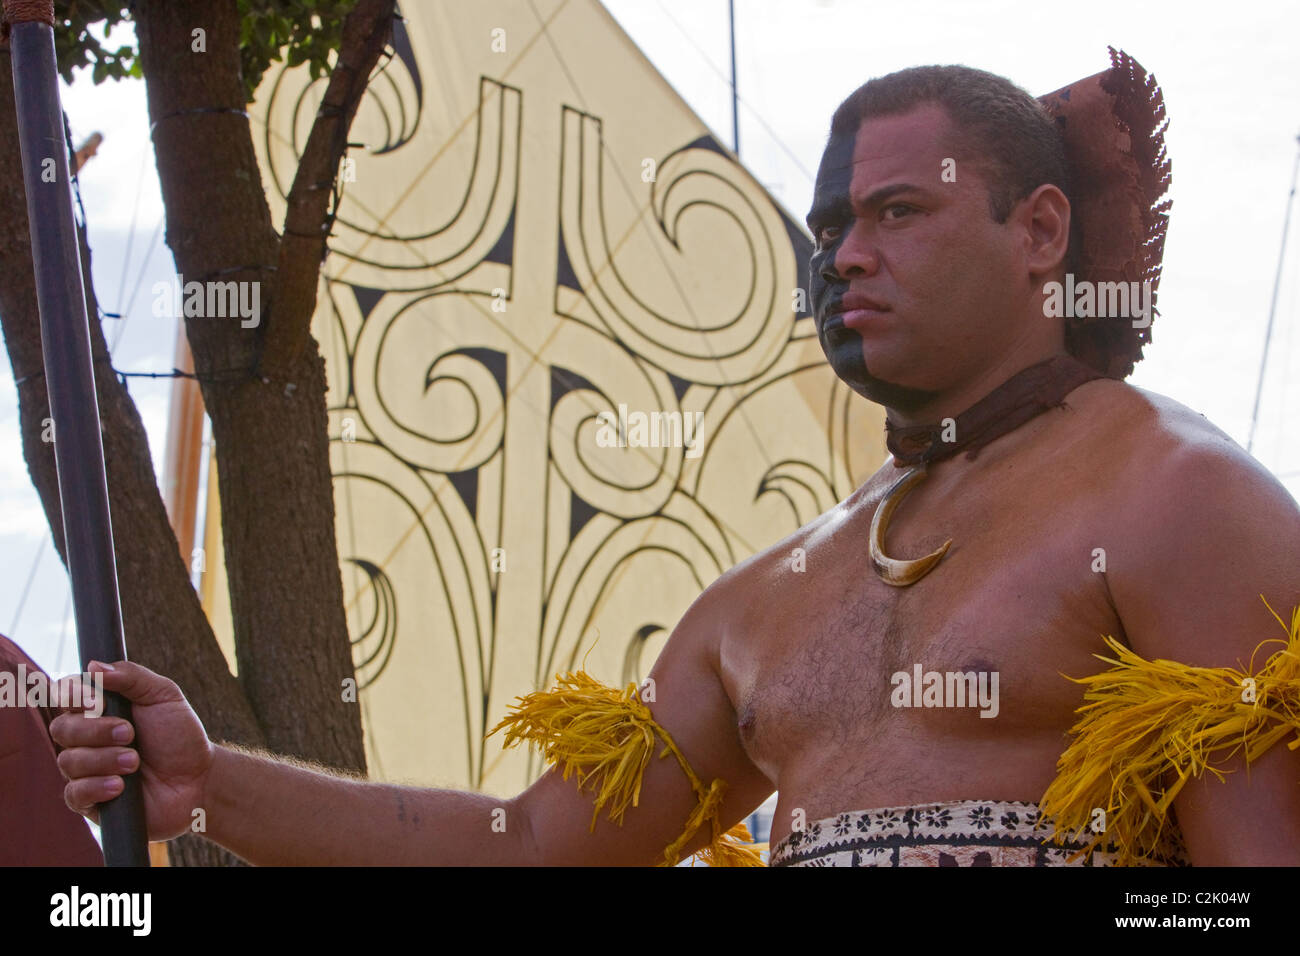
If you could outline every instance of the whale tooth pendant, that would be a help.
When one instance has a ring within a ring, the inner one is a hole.
[[[920,558],[909,560],[891,558],[884,553],[884,539],[891,516],[908,492],[927,476],[926,464],[922,463],[911,468],[885,493],[874,514],[870,530],[870,556],[873,569],[884,583],[896,587],[909,586],[924,577],[944,556],[952,543],[951,538],[937,550]]]

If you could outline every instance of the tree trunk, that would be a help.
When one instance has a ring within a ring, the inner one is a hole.
[[[273,368],[263,367],[262,356],[271,329],[308,329],[315,302],[299,295],[279,304],[281,243],[271,223],[244,106],[238,51],[239,21],[234,3],[143,0],[136,7],[137,30],[167,224],[166,238],[183,281],[256,281],[261,312],[256,327],[244,328],[240,318],[187,317],[186,330],[215,439],[226,563],[240,679],[270,748],[348,771],[366,771],[359,707],[343,700],[343,681],[354,678],[335,535],[333,493],[329,459],[323,360],[313,339]],[[363,81],[372,66],[353,62]],[[203,30],[201,51],[194,31]]]

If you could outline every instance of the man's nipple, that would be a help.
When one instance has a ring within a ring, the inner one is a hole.
[[[757,723],[757,714],[756,709],[752,703],[745,706],[739,717],[738,724],[738,729],[741,737],[745,740],[750,740],[753,738]]]

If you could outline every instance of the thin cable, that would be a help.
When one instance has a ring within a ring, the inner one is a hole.
[[[142,151],[141,173],[138,182],[131,229],[128,238],[127,248],[123,263],[122,278],[119,284],[119,311],[113,315],[121,321],[114,330],[112,342],[107,345],[110,354],[115,352],[122,339],[131,314],[131,309],[162,227],[161,219],[156,227],[130,299],[125,309],[121,308],[121,292],[124,285],[134,236],[145,169],[146,154]],[[79,187],[79,170],[70,173],[73,189],[80,215],[80,231],[88,249],[87,219]],[[73,141],[69,122],[65,111],[64,116],[65,135],[71,151]],[[96,309],[101,320],[106,315],[96,299]]]
[[[1261,362],[1247,446],[1248,455],[1252,451],[1274,322],[1278,292],[1281,280],[1292,207],[1296,191],[1297,178],[1300,177],[1300,135],[1296,135],[1297,151],[1290,191],[1287,199],[1279,257],[1271,301]]]
[[[1293,335],[1296,323],[1295,316],[1296,312],[1294,294],[1297,288],[1293,283],[1292,292],[1291,309],[1287,312],[1291,317],[1291,321],[1285,324],[1286,333],[1282,348],[1282,377],[1278,392],[1281,397],[1277,434],[1275,447],[1280,449],[1285,447],[1285,439],[1289,404],[1286,398],[1290,389],[1291,367],[1295,354],[1293,346]],[[1293,271],[1293,277],[1300,273]]]
[[[49,537],[42,537],[37,552],[34,558],[22,593],[17,606],[9,633],[13,636],[16,636],[19,622],[47,544]]]
[[[71,589],[69,588],[62,616],[62,626],[54,663],[54,674],[63,674],[62,665],[68,634],[68,626],[71,615]]]
[[[245,366],[214,370],[208,373],[185,372],[175,368],[167,372],[129,371],[120,370],[110,363],[100,361],[95,364],[107,365],[111,372],[125,384],[125,380],[131,378],[163,379],[168,378],[185,378],[201,382],[218,383],[245,380],[255,377],[256,366]],[[18,380],[17,384],[45,377],[42,370]]]
[[[784,142],[772,127],[750,103],[737,95],[738,100],[759,124],[806,178],[810,184],[815,184],[815,175],[806,168],[800,159]],[[699,54],[713,72],[728,86],[732,86],[725,72],[715,64],[706,51],[702,49],[690,34],[672,15],[660,0],[654,0],[667,18]]]
[[[76,154],[66,110],[62,114],[65,139],[69,152],[69,164],[71,183],[76,201],[77,208],[80,212],[80,227],[84,233],[87,220],[79,188],[79,176],[75,169],[75,158]]]
[[[130,258],[133,249],[143,184],[148,156],[142,148],[140,166],[130,228],[123,260],[118,292],[116,301],[118,314],[123,316],[122,323],[124,327],[126,318],[130,313],[123,308],[123,296],[125,291]],[[110,348],[111,353],[122,335],[119,331],[113,344]]]
[[[736,45],[734,0],[728,0],[729,39],[731,76],[730,83],[732,98],[733,142],[733,151],[739,159],[739,119]]]
[[[140,264],[139,270],[131,294],[121,312],[120,326],[116,331],[114,341],[110,347],[110,355],[114,352],[124,333],[126,324],[132,314],[135,300],[143,281],[144,276],[158,242],[163,226],[163,220],[159,219],[152,237]]]

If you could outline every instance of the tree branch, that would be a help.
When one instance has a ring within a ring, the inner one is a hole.
[[[288,198],[278,262],[276,312],[265,335],[261,369],[275,377],[290,368],[306,343],[315,306],[320,270],[332,217],[328,206],[347,142],[347,136],[373,69],[390,40],[396,0],[361,0],[344,21],[340,52],[302,154]]]

